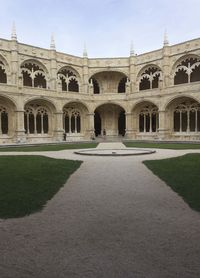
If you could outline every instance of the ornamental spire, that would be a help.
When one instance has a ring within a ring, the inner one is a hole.
[[[164,43],[163,41],[164,46],[168,46],[169,44],[168,37],[167,30],[165,30],[164,35]]]
[[[88,57],[87,50],[85,42],[84,44],[83,57]]]
[[[50,48],[52,50],[56,50],[55,41],[53,32],[51,35],[51,39]]]
[[[133,41],[131,41],[130,50],[130,56],[134,56],[135,54]]]
[[[11,40],[13,40],[17,41],[17,37],[16,30],[15,22],[13,22],[11,36]]]

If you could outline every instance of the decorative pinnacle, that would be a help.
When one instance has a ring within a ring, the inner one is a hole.
[[[84,44],[83,57],[88,57],[87,50],[85,42]]]
[[[163,41],[164,46],[170,45],[169,44],[168,37],[167,30],[165,30],[164,35],[164,43]]]
[[[50,49],[52,50],[56,50],[55,42],[54,35],[52,32],[51,38]]]
[[[15,22],[13,22],[11,36],[11,40],[13,40],[17,41],[17,37],[16,30]]]
[[[134,56],[135,54],[133,41],[131,41],[130,50],[130,56]]]

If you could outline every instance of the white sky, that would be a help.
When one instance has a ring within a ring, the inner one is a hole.
[[[55,37],[57,51],[63,52],[75,55],[82,56],[84,43],[86,43],[89,57],[102,57],[129,56],[131,39],[134,44],[135,52],[138,54],[161,48],[163,44],[163,38],[164,30],[167,29],[170,44],[174,44],[199,37],[200,31],[200,0],[37,0],[0,0],[0,37],[10,39],[12,22],[15,21],[17,31],[18,41],[24,43],[49,49],[51,33],[53,32]]]

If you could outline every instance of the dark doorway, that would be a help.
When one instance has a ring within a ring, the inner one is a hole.
[[[126,125],[125,122],[125,112],[123,111],[121,111],[119,115],[118,121],[118,125],[119,135],[120,135],[124,136],[125,134]]]
[[[94,119],[94,124],[95,132],[95,136],[101,135],[101,118],[98,112],[95,112]]]

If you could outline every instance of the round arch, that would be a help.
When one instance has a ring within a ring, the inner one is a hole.
[[[9,96],[6,95],[6,96],[2,94],[0,94],[0,101],[2,98],[2,102],[3,100],[8,101],[9,105],[15,109],[16,111],[17,107],[17,103],[16,100],[15,100]]]
[[[53,101],[45,97],[33,97],[26,99],[24,103],[24,107],[31,102],[38,102],[46,105],[50,108],[52,112],[56,112],[57,111],[57,107],[56,106],[53,102]]]
[[[106,69],[97,70],[91,73],[90,72],[89,79],[93,77],[95,75],[101,73],[106,73],[111,72],[109,73],[115,72],[120,73],[126,77],[129,78],[129,76],[128,72],[122,71],[124,70],[113,69],[109,69],[109,70],[105,68]]]
[[[24,104],[24,121],[25,133],[29,136],[35,136],[40,138],[42,136],[48,136],[53,135],[55,124],[55,120],[53,115],[56,111],[56,108],[54,104],[49,100],[45,98],[38,98],[34,97],[36,98],[27,99]]]
[[[126,127],[126,123],[125,112],[126,114],[124,107],[120,104],[113,102],[105,102],[96,106],[94,110],[94,120],[95,134],[96,136],[100,135],[113,136],[123,136],[125,135]]]
[[[159,109],[159,104],[155,102],[151,101],[153,100],[146,99],[142,99],[144,100],[140,100],[134,103],[131,109],[132,113],[136,110],[139,108],[137,107],[141,107],[141,106],[149,103],[150,104],[158,107]]]
[[[0,55],[0,62],[1,60],[4,65],[6,69],[7,74],[10,73],[10,67],[8,62],[6,58],[1,54]]]
[[[165,109],[168,114],[168,127],[170,131],[173,136],[180,137],[189,136],[191,137],[198,133],[199,135],[200,131],[200,102],[196,98],[186,95],[181,95],[170,99],[165,106]]]
[[[81,101],[77,100],[73,100],[69,101],[63,104],[62,107],[62,111],[64,108],[64,107],[72,105],[79,105],[83,108],[89,113],[90,110],[88,105],[85,103]]]
[[[118,106],[125,111],[126,111],[126,109],[125,105],[122,104],[114,101],[108,101],[110,102],[106,101],[104,102],[103,102],[99,104],[98,104],[94,107],[94,111],[98,108],[103,105],[109,105],[109,104]]]
[[[168,109],[170,105],[179,100],[184,99],[190,99],[197,102],[200,102],[200,100],[197,98],[190,95],[184,94],[182,94],[178,96],[175,96],[167,100],[163,107],[163,110],[167,110]]]
[[[49,76],[49,72],[47,68],[40,60],[34,59],[26,59],[28,60],[23,60],[25,61],[21,62],[20,66],[20,70],[22,66],[23,68],[23,65],[31,63],[31,64],[35,64],[41,67],[45,73]]]
[[[196,54],[186,54],[188,55],[184,55],[178,58],[174,63],[171,69],[171,75],[173,75],[176,68],[179,64],[180,62],[181,64],[181,61],[192,58],[196,59],[194,58],[200,59],[200,56]]]
[[[125,73],[119,70],[113,70],[115,69],[111,70],[104,70],[98,71],[89,76],[88,82],[89,84],[90,92],[95,94],[96,93],[100,94],[109,93],[125,93],[126,91],[126,85],[127,81],[129,87],[129,79],[127,75],[127,73]],[[123,85],[122,82],[122,78],[123,80]],[[91,81],[94,80],[94,82]]]
[[[81,74],[77,71],[79,70],[77,70],[73,67],[69,65],[63,65],[59,67],[57,71],[57,75],[60,71],[67,69],[66,70],[72,71],[71,72],[76,75],[77,79],[81,80],[79,79],[81,79]]]
[[[144,66],[138,71],[138,73],[136,75],[136,80],[138,80],[143,72],[147,69],[150,68],[154,68],[152,67],[157,68],[162,72],[161,67],[156,64],[148,64]]]
[[[141,100],[143,101],[139,101],[133,105],[132,110],[134,126],[135,126],[137,131],[140,135],[138,136],[151,136],[156,133],[158,132],[159,126],[159,109],[158,105],[150,100]]]
[[[62,109],[63,113],[63,127],[66,137],[70,136],[71,137],[82,136],[86,135],[86,134],[89,129],[89,119],[88,114],[89,116],[89,110],[87,105],[79,101],[73,100],[75,101],[71,101],[64,104]]]
[[[11,136],[11,138],[14,134],[16,129],[15,111],[16,113],[17,107],[16,102],[12,99],[9,97],[5,96],[1,94],[0,97],[0,143],[2,139],[1,137],[4,136]]]

